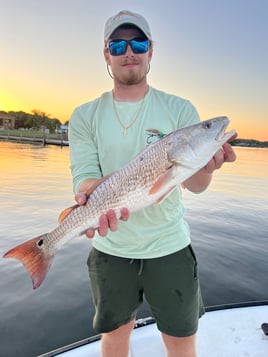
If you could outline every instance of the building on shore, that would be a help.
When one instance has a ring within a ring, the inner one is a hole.
[[[11,130],[15,128],[15,124],[16,120],[15,116],[9,115],[11,114],[1,113],[0,111],[0,130]]]

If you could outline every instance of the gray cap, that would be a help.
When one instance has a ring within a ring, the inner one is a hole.
[[[115,30],[122,25],[127,24],[131,24],[135,26],[141,30],[146,36],[149,40],[152,40],[151,34],[148,22],[147,21],[142,15],[127,10],[123,10],[111,17],[107,20],[105,24],[104,35],[104,40],[107,41]]]

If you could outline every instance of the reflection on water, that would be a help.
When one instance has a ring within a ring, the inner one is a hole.
[[[267,149],[239,148],[235,148],[237,155],[237,162],[234,164],[226,164],[221,170],[217,172],[213,181],[213,186],[209,189],[219,192],[226,192],[238,197],[247,197],[268,199],[268,188],[267,184],[268,174],[268,156]]]
[[[223,169],[216,173],[209,190],[197,196],[186,191],[183,193],[187,210],[187,219],[191,227],[193,244],[198,256],[201,284],[206,305],[268,298],[268,250],[267,245],[268,219],[268,149],[236,148],[238,158],[236,164],[226,164]],[[86,264],[90,241],[83,237],[68,243],[57,255],[50,272],[41,288],[33,292],[29,277],[19,262],[10,259],[0,259],[1,322],[0,327],[1,356],[15,357],[19,356],[32,357],[44,352],[93,334],[92,323],[93,310]],[[23,241],[52,229],[57,223],[57,217],[63,208],[73,204],[72,184],[69,168],[69,147],[45,146],[0,142],[0,162],[1,176],[0,195],[1,205],[0,228],[0,252],[2,256],[6,250]],[[145,303],[138,316],[151,314]]]

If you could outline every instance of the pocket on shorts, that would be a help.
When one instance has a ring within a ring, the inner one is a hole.
[[[89,272],[93,272],[94,274],[97,270],[98,272],[99,267],[103,265],[103,262],[106,262],[108,258],[107,259],[107,254],[104,253],[99,251],[93,247],[92,248],[89,254],[87,262]]]
[[[191,243],[188,247],[190,253],[193,259],[194,267],[194,278],[197,279],[198,277],[198,265],[196,256],[194,251],[191,245]]]

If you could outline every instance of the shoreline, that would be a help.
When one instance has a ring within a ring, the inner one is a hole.
[[[69,146],[69,141],[64,139],[63,137],[61,138],[51,138],[46,135],[37,137],[22,136],[10,135],[0,135],[0,141],[4,141],[35,144],[40,144],[44,146],[46,145]],[[230,144],[233,146],[253,148],[268,148],[268,141],[260,141],[252,139],[236,139]]]
[[[67,146],[69,146],[69,142],[68,140],[60,139],[49,138],[45,136],[41,137],[29,137],[19,136],[21,137],[9,135],[8,136],[2,135],[0,135],[0,141],[16,142],[21,143],[40,144],[44,146],[47,145]]]

